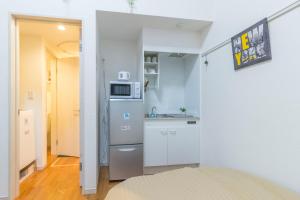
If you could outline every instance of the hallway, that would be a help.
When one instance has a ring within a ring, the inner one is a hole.
[[[15,200],[103,200],[110,188],[114,186],[117,182],[110,183],[108,180],[108,167],[101,168],[101,178],[100,183],[98,189],[98,194],[96,195],[83,196],[81,193],[79,183],[79,158],[69,157],[62,157],[54,158],[48,155],[48,159],[52,160],[47,167],[47,168],[41,171],[38,171],[33,174],[23,182],[21,183],[20,188],[20,196]]]
[[[65,157],[57,158],[45,169],[41,171],[36,172],[23,182],[21,183],[20,188],[20,196],[17,200],[44,199],[48,200],[79,199],[85,199],[80,195],[79,184],[79,158]]]

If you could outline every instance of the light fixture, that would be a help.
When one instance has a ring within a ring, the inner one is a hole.
[[[57,29],[61,31],[65,31],[66,29],[64,25],[59,25],[58,24]]]

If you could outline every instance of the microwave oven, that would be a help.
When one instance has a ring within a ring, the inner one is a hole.
[[[110,84],[110,98],[113,99],[140,99],[141,97],[141,83],[139,82],[133,82],[115,81],[111,81]]]

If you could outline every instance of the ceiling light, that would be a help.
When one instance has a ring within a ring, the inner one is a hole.
[[[65,31],[66,29],[64,25],[59,25],[58,24],[57,29],[61,31]]]

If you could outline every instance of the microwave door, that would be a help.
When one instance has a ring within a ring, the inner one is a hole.
[[[130,98],[132,97],[131,93],[132,95],[132,88],[131,84],[126,84],[115,83],[111,84],[110,90],[110,94],[111,98]]]

